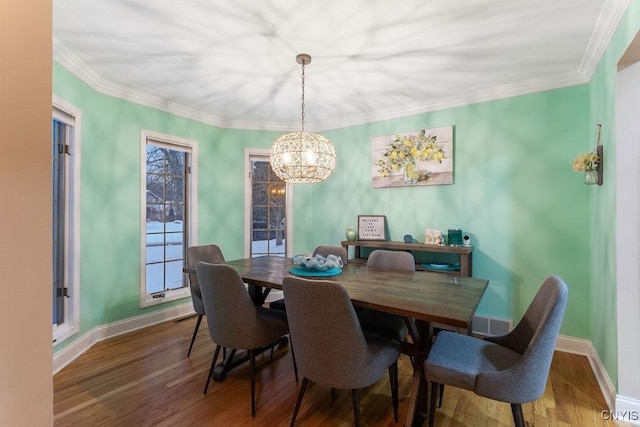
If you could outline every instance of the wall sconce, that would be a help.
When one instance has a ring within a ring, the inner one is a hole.
[[[597,147],[596,146],[596,151],[599,161],[597,169],[597,175],[596,184],[598,185],[602,185],[603,181],[603,146],[598,143]],[[598,141],[599,143],[600,137],[600,132],[599,130],[598,137]],[[601,127],[601,124],[597,126]]]
[[[598,130],[596,149],[580,155],[574,160],[572,169],[577,172],[584,171],[584,183],[587,185],[602,185],[603,181],[603,147],[600,143],[602,124],[597,124]]]

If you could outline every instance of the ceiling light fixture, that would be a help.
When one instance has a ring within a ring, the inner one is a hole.
[[[312,183],[321,182],[328,178],[335,167],[336,159],[335,149],[330,141],[321,134],[313,132],[306,132],[304,128],[305,122],[305,93],[304,89],[305,77],[305,66],[311,62],[311,57],[306,54],[298,54],[295,59],[302,67],[302,107],[301,111],[302,125],[301,131],[285,133],[275,140],[271,148],[270,157],[271,166],[276,175],[284,181],[292,183]]]

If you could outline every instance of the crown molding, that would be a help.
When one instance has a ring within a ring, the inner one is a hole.
[[[229,123],[217,116],[199,111],[182,105],[164,100],[161,98],[141,91],[129,88],[110,82],[104,79],[61,42],[57,38],[53,37],[53,59],[59,63],[81,80],[98,92],[104,94],[163,111],[214,126],[225,127],[229,127]]]
[[[419,103],[399,109],[347,116],[340,119],[319,122],[308,121],[307,126],[312,129],[323,131],[425,113],[477,103],[501,99],[585,83],[588,81],[578,71],[562,75],[516,83],[437,99],[427,103]],[[175,103],[167,101],[150,94],[121,86],[105,80],[58,40],[54,38],[53,48],[55,60],[99,93],[115,97],[172,114],[221,128],[244,130],[288,131],[293,127],[291,123],[241,121],[237,120],[228,120]]]
[[[562,74],[449,96],[392,110],[377,110],[369,113],[346,116],[333,120],[307,122],[308,128],[323,131],[426,113],[478,103],[490,101],[588,83],[592,76],[631,0],[606,0],[584,54],[576,70]],[[98,92],[209,125],[227,129],[249,130],[288,131],[295,127],[294,123],[271,122],[258,122],[246,120],[233,120],[168,101],[154,95],[119,85],[105,80],[55,37],[53,37],[53,58],[84,82]]]
[[[54,36],[53,39],[53,59],[62,65],[88,85],[96,90],[103,84],[103,80],[99,74],[85,64],[81,59]]]
[[[631,0],[607,0],[598,18],[597,22],[582,59],[578,67],[578,72],[583,76],[586,81],[590,81],[598,64],[610,42],[621,20],[630,4]]]

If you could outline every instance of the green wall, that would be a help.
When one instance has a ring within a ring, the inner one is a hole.
[[[304,241],[297,232],[296,242],[305,247],[341,240],[345,226],[355,226],[358,214],[386,214],[392,240],[400,240],[407,232],[422,240],[425,228],[447,229],[457,227],[471,234],[474,245],[474,276],[490,279],[490,286],[478,312],[483,315],[519,319],[547,274],[558,274],[567,281],[571,289],[569,305],[562,333],[570,336],[589,338],[589,188],[582,183],[582,176],[570,170],[573,157],[588,149],[588,88],[583,85],[563,89],[466,106],[432,113],[324,132],[336,145],[338,160],[336,171],[324,184],[295,190],[296,216],[306,205],[314,208],[305,210]],[[374,189],[371,185],[371,137],[446,125],[454,125],[454,185]]]
[[[618,357],[616,307],[616,243],[615,239],[616,225],[616,197],[624,197],[624,194],[616,194],[616,180],[617,172],[616,157],[617,153],[616,140],[616,102],[617,64],[627,48],[640,29],[640,2],[632,1],[601,60],[589,84],[589,122],[592,126],[590,137],[593,146],[596,140],[595,124],[603,123],[601,142],[605,151],[604,185],[593,190],[590,205],[591,219],[589,233],[591,237],[591,309],[592,313],[590,338],[613,383],[617,388],[618,368]]]
[[[563,335],[589,339],[591,310],[590,249],[592,188],[583,184],[581,175],[571,171],[572,158],[592,147],[591,92],[588,84],[324,132],[334,142],[338,156],[337,169],[325,183],[294,187],[294,253],[307,251],[319,244],[335,244],[344,238],[344,228],[355,225],[358,214],[386,214],[391,238],[399,241],[406,232],[421,239],[424,229],[459,227],[472,235],[474,246],[474,276],[490,279],[489,289],[479,308],[479,314],[518,320],[547,274],[559,274],[570,286],[569,304],[562,330]],[[277,134],[271,132],[226,130],[192,121],[95,92],[58,63],[54,65],[54,93],[82,110],[82,139],[81,334],[93,327],[159,309],[155,307],[142,310],[138,308],[140,227],[140,129],[145,129],[199,141],[199,243],[218,242],[229,259],[243,256],[243,157],[245,147],[267,148]],[[455,176],[453,185],[412,188],[371,189],[371,137],[446,125],[454,125]]]
[[[97,326],[139,315],[167,307],[163,305],[139,309],[140,247],[140,201],[141,129],[169,134],[198,141],[199,146],[199,243],[218,242],[229,258],[240,258],[243,253],[243,159],[244,147],[268,146],[277,134],[266,132],[230,131],[217,128],[109,96],[99,94],[59,64],[54,62],[53,82],[54,94],[81,109],[82,121],[80,275],[80,334],[55,347],[55,352],[59,351],[83,334]],[[173,306],[186,301],[167,303]]]

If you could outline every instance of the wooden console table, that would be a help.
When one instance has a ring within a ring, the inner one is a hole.
[[[472,258],[473,246],[459,246],[435,245],[416,243],[410,243],[386,241],[367,241],[363,240],[353,241],[341,241],[341,246],[348,250],[349,245],[355,248],[354,262],[364,262],[361,252],[362,247],[374,249],[378,249],[397,250],[413,252],[438,253],[451,254],[458,256],[460,265],[460,270],[446,270],[425,268],[421,263],[416,264],[416,270],[422,270],[456,275],[466,277],[472,277]]]

